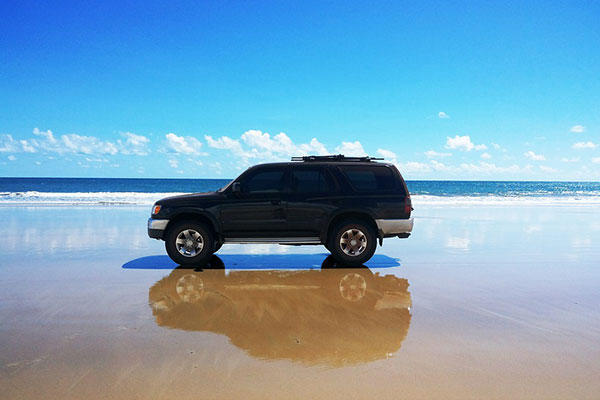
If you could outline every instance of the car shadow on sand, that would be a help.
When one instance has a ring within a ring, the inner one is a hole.
[[[260,269],[278,269],[285,270],[327,268],[348,268],[347,266],[339,265],[328,253],[317,253],[313,254],[224,254],[212,257],[207,264],[195,266],[180,266],[174,262],[166,255],[147,256],[131,260],[122,265],[122,269],[160,269],[171,270],[176,268],[199,269],[243,269],[247,270]],[[391,268],[400,266],[399,260],[386,255],[376,254],[362,267],[375,268]]]

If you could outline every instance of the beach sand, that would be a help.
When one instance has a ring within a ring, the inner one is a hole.
[[[319,268],[326,259],[324,247],[303,247],[224,245],[211,270],[176,269],[166,257],[163,243],[147,238],[145,226],[150,207],[113,206],[79,207],[0,207],[0,393],[1,399],[229,399],[304,398],[319,399],[567,399],[599,399],[600,391],[600,214],[594,205],[443,206],[416,204],[414,233],[408,240],[386,239],[367,269]]]

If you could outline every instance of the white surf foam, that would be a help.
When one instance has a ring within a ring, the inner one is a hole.
[[[69,193],[49,192],[28,191],[26,192],[0,192],[0,204],[9,205],[34,205],[38,204],[43,205],[66,205],[70,204],[77,205],[150,205],[160,199],[165,197],[179,195],[185,193],[155,193],[133,192],[73,192]]]
[[[74,192],[68,193],[28,191],[24,192],[0,192],[0,205],[151,205],[161,198],[183,194],[181,193],[109,192]],[[482,205],[505,206],[524,205],[600,205],[600,196],[449,196],[411,195],[413,206],[417,207],[421,206]]]

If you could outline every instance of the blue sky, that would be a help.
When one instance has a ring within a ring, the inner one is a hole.
[[[383,155],[398,165],[407,179],[590,180],[600,180],[600,3],[590,1],[556,2],[430,2],[426,1],[358,2],[127,2],[1,2],[0,15],[0,176],[185,177],[192,178],[233,177],[249,165],[266,161],[288,159],[290,155],[333,153]]]

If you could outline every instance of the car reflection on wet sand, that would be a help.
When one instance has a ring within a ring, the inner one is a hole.
[[[226,335],[234,345],[256,358],[271,360],[284,359],[311,365],[343,366],[368,362],[389,357],[399,350],[409,331],[411,299],[407,280],[396,276],[375,274],[368,267],[344,268],[332,266],[330,258],[325,261],[321,269],[299,270],[231,270],[226,273],[219,259],[214,257],[211,269],[197,270],[177,268],[149,289],[149,302],[157,324],[162,327],[191,331],[205,331]]]

